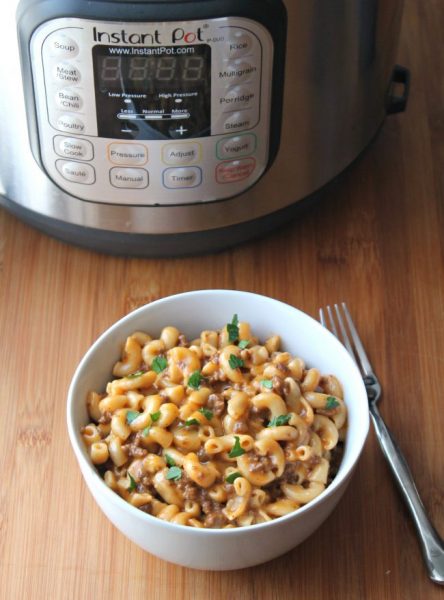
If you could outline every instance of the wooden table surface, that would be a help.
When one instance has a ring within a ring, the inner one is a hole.
[[[202,288],[245,289],[278,298],[316,316],[318,306],[344,299],[348,302],[386,393],[381,411],[407,457],[425,505],[437,529],[444,535],[444,408],[444,198],[444,65],[442,46],[444,15],[442,0],[407,0],[398,62],[411,68],[413,83],[407,114],[390,117],[380,135],[365,156],[312,212],[266,238],[220,254],[194,258],[159,260],[114,258],[71,247],[51,239],[21,223],[4,211],[0,211],[0,474],[0,597],[7,599],[203,599],[427,599],[444,598],[444,589],[428,581],[415,534],[372,431],[359,466],[344,498],[327,522],[308,541],[279,559],[251,569],[221,573],[194,571],[168,564],[141,551],[110,525],[86,489],[66,435],[65,410],[67,388],[77,363],[94,339],[117,319],[138,306],[173,293]]]

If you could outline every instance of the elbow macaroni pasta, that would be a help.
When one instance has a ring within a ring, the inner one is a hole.
[[[110,369],[114,378],[107,384],[104,392],[91,391],[86,399],[90,422],[81,430],[85,445],[92,461],[110,488],[135,507],[158,518],[182,525],[200,528],[231,528],[263,523],[290,513],[316,498],[333,479],[339,465],[347,424],[347,411],[341,384],[334,375],[323,375],[315,366],[307,367],[302,359],[281,350],[279,335],[273,335],[262,344],[252,333],[248,323],[234,322],[217,331],[205,330],[189,343],[176,327],[166,326],[156,338],[144,332],[135,332],[125,340],[120,358]]]

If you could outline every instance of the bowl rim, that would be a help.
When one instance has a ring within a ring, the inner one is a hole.
[[[69,438],[83,477],[90,489],[84,470],[87,470],[98,487],[97,493],[101,492],[113,504],[122,511],[128,511],[130,515],[145,522],[172,530],[198,536],[222,536],[239,535],[239,533],[256,531],[284,524],[314,510],[329,499],[339,487],[351,477],[358,463],[367,439],[370,421],[367,398],[364,384],[358,368],[353,359],[340,341],[309,314],[294,306],[269,296],[248,291],[216,288],[218,289],[201,289],[177,293],[157,299],[131,311],[116,321],[101,333],[90,346],[79,362],[72,377],[67,394],[66,419]],[[144,512],[133,506],[108,487],[94,466],[86,457],[80,434],[74,427],[74,415],[76,403],[75,389],[90,359],[105,338],[141,313],[149,311],[151,307],[178,301],[186,297],[199,296],[210,296],[215,294],[226,295],[240,294],[247,297],[253,297],[279,304],[284,308],[298,313],[301,318],[311,321],[311,325],[323,331],[333,342],[344,359],[359,376],[358,384],[361,388],[362,404],[364,408],[360,420],[361,437],[355,442],[349,468],[342,469],[343,461],[341,461],[338,472],[332,482],[316,497],[306,504],[288,514],[273,519],[267,522],[227,529],[221,528],[197,528],[169,522]],[[96,501],[96,493],[89,489]]]

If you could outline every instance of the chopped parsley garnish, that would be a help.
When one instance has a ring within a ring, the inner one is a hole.
[[[234,472],[232,473],[226,477],[226,482],[231,484],[235,483],[234,482],[237,478],[243,476],[238,472]]]
[[[336,408],[340,405],[336,398],[332,396],[328,396],[326,400],[325,408],[328,410],[330,410]]]
[[[187,420],[184,422],[184,427],[193,426],[197,425],[198,426],[202,424],[196,418],[192,418]]]
[[[127,473],[130,481],[130,485],[127,489],[127,491],[132,492],[136,489],[137,485],[136,482],[129,472]]]
[[[268,389],[273,389],[273,384],[272,380],[269,380],[265,379],[260,381],[261,386],[262,386]]]
[[[240,439],[239,436],[235,436],[235,442],[228,456],[231,458],[235,458],[245,454],[245,450],[241,447],[240,443]]]
[[[234,355],[235,354],[230,354],[229,360],[229,364],[232,369],[234,369],[239,368],[244,366],[244,361],[240,358]]]
[[[250,343],[250,341],[248,340],[240,340],[238,346],[239,348],[243,349],[247,348],[247,347]]]
[[[169,467],[173,467],[177,465],[176,464],[174,460],[169,454],[165,454],[165,458],[166,462]]]
[[[128,375],[127,378],[133,379],[131,378],[136,378],[144,374],[146,372],[144,371],[140,370]]]
[[[167,368],[168,364],[168,362],[166,358],[162,356],[156,356],[153,360],[151,366],[154,371],[159,374]]]
[[[209,422],[213,417],[213,412],[210,410],[204,407],[200,407],[199,411]]]
[[[200,372],[201,371],[194,371],[190,376],[188,380],[188,386],[196,390],[199,388],[203,377]]]
[[[126,420],[128,424],[131,424],[140,414],[139,412],[129,410],[126,414]]]
[[[229,342],[233,343],[238,339],[239,335],[238,319],[238,315],[234,313],[232,320],[232,322],[226,325],[227,329]]]
[[[159,419],[161,415],[161,413],[160,411],[156,411],[156,412],[150,414],[150,415],[152,422],[157,422]]]
[[[268,427],[272,427],[285,425],[288,424],[289,420],[290,420],[292,415],[289,414],[285,415],[280,415],[276,417],[275,417],[269,422]]]
[[[146,437],[149,435],[150,427],[151,426],[147,426],[147,427],[143,429],[142,434],[145,438]]]
[[[176,466],[173,466],[168,469],[166,476],[167,481],[168,480],[172,480],[177,481],[181,479],[182,475],[182,471],[180,467]]]

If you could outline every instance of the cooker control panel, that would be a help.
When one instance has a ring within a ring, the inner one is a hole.
[[[32,35],[30,48],[41,161],[46,172],[57,185],[71,195],[92,202],[133,205],[173,205],[215,201],[235,196],[253,185],[265,171],[269,157],[270,122],[272,85],[273,41],[267,29],[256,21],[241,17],[226,17],[206,20],[152,23],[95,21],[77,18],[59,18],[43,23]]]

